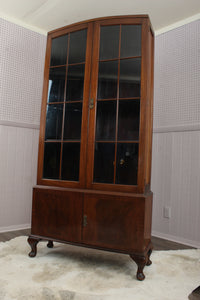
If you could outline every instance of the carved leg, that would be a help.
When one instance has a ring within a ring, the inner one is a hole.
[[[41,239],[32,238],[34,237],[29,237],[27,241],[28,241],[29,245],[30,245],[32,250],[31,251],[29,254],[30,257],[35,257],[37,253],[37,245],[40,240]]]
[[[53,246],[53,241],[48,241],[47,247],[49,248],[53,248],[54,244]]]
[[[145,279],[145,274],[144,276],[143,270],[145,266],[147,263],[147,257],[138,255],[130,255],[130,257],[134,260],[138,267],[137,273],[136,278],[137,276],[137,279],[141,281]]]
[[[148,258],[148,260],[146,264],[148,266],[150,266],[152,264],[152,260],[151,262],[150,257],[152,252],[152,248],[150,248],[147,254]]]

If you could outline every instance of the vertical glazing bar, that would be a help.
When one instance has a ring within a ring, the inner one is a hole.
[[[61,142],[60,159],[59,175],[59,179],[61,179],[62,165],[62,161],[63,145],[64,128],[65,114],[66,98],[67,79],[68,73],[68,63],[69,51],[70,37],[70,33],[68,33],[68,37],[67,44],[68,42],[67,48],[67,52],[66,69],[65,84],[64,93],[64,97],[63,112],[62,129],[61,138]]]
[[[119,41],[119,48],[118,65],[118,71],[117,88],[117,98],[116,102],[117,100],[116,113],[116,121],[115,138],[115,156],[114,160],[115,159],[113,163],[114,165],[114,177],[113,182],[115,185],[116,179],[116,170],[117,154],[117,143],[118,127],[118,122],[119,106],[119,86],[120,70],[120,58],[121,42],[121,26],[120,24]]]

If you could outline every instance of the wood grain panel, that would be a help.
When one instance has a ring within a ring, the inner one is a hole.
[[[146,207],[146,213],[145,210],[145,197],[113,196],[90,194],[91,195],[86,194],[84,197],[84,215],[87,216],[87,226],[84,227],[83,232],[83,242],[87,244],[121,250],[129,252],[135,251],[142,252],[147,245],[147,240],[144,241],[145,222],[145,218],[148,219],[145,215],[146,214],[150,215],[151,211],[151,205]],[[148,243],[150,238],[150,237],[148,232]]]
[[[82,205],[83,195],[80,193],[61,191],[63,190],[52,190],[46,189],[34,188],[33,193],[32,223],[31,234],[35,235],[39,235],[43,236],[62,240],[66,241],[79,242],[81,241],[82,213]]]

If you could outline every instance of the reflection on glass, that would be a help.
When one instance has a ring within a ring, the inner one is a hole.
[[[119,34],[120,26],[118,25],[114,26],[101,26],[100,39],[100,53],[99,58],[100,60],[107,59],[118,58],[119,52]]]
[[[116,101],[98,101],[97,104],[97,108],[96,127],[96,140],[115,140],[115,134],[116,114]]]
[[[59,175],[60,157],[60,148],[61,144],[59,143],[45,143],[44,152],[44,157],[43,174],[43,178],[52,179],[59,179]]]
[[[49,77],[48,96],[48,102],[60,102],[64,101],[64,96],[65,80],[66,68],[64,67],[61,67],[57,68],[51,68],[50,70]]]
[[[116,183],[119,184],[132,185],[136,185],[137,183],[138,160],[138,144],[134,144],[128,143],[127,144],[123,143],[119,143],[117,147],[117,156],[116,177]]]
[[[52,139],[61,139],[62,129],[63,110],[63,105],[61,104],[56,105],[52,104],[47,106],[46,121],[46,127],[45,136],[45,140]]]
[[[84,73],[85,65],[83,64],[79,64],[81,65],[73,65],[68,67],[67,81],[66,100],[73,101],[78,100],[82,100],[83,98],[84,79]]]
[[[115,148],[115,144],[113,143],[96,143],[95,145],[95,149],[94,168],[94,182],[105,183],[113,183],[114,168],[114,164]]]
[[[79,169],[80,149],[80,143],[64,143],[63,146],[62,165],[62,175],[61,175],[63,180],[78,181],[79,179]]]
[[[120,63],[120,73],[119,92],[119,96],[120,98],[133,97],[139,97],[140,95],[140,87],[141,67],[141,60],[140,58],[136,58],[134,59],[129,59],[121,60]]]
[[[68,35],[66,35],[52,39],[51,54],[50,66],[63,65],[65,65],[67,60],[67,59]]]
[[[119,102],[119,107],[118,128],[118,140],[138,140],[139,138],[139,130],[140,110],[140,101],[138,100],[122,100],[120,101]]]
[[[140,56],[141,54],[141,25],[122,25],[121,30],[121,52],[120,54],[121,58],[126,57]]]
[[[99,62],[99,67],[98,86],[98,99],[103,99],[116,98],[117,96],[117,88],[118,68],[118,61],[110,61],[108,62]]]
[[[71,33],[70,33],[69,52],[69,57],[68,62],[69,64],[74,63],[84,62],[85,60],[86,47],[87,31],[86,29],[78,31]]]
[[[82,103],[66,103],[65,110],[65,115],[64,134],[64,139],[80,139],[81,137],[81,130],[82,112]]]

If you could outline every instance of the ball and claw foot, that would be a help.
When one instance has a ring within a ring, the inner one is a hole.
[[[54,244],[53,246],[53,241],[48,241],[47,246],[49,248],[53,248]]]

